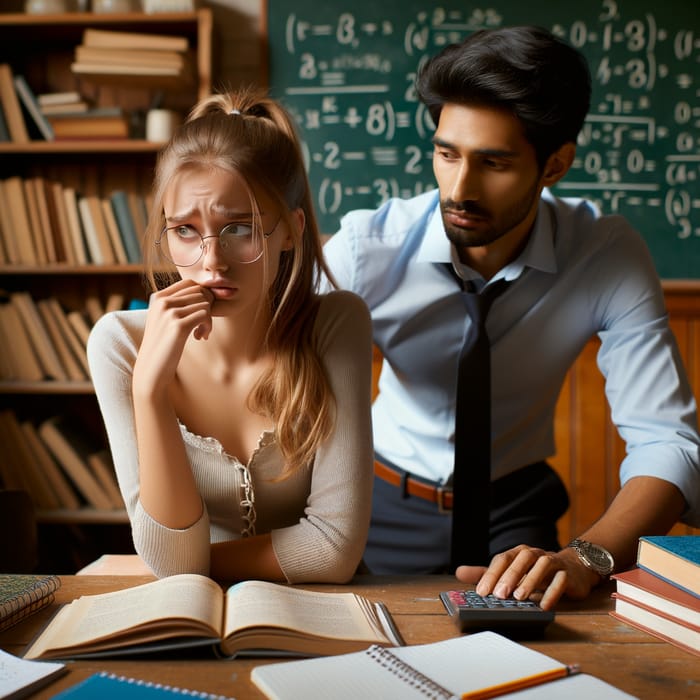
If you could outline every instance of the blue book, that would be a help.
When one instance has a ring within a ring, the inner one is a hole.
[[[114,190],[110,196],[111,203],[114,214],[124,246],[127,257],[128,263],[140,263],[142,259],[141,246],[138,232],[130,210],[127,191],[121,190]]]
[[[694,535],[668,535],[666,536],[648,536],[640,537],[638,548],[637,563],[639,567],[675,586],[684,590],[700,598],[700,536]]]
[[[102,672],[91,675],[83,681],[68,689],[53,696],[54,700],[78,700],[100,698],[100,700],[108,700],[128,698],[130,700],[167,700],[167,698],[180,697],[198,698],[208,700],[234,700],[225,696],[190,690],[186,690],[166,685],[153,683],[122,676]]]

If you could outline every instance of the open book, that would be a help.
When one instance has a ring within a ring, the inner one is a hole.
[[[403,644],[383,603],[375,603],[353,593],[314,592],[285,585],[258,581],[248,581],[236,584],[225,591],[214,581],[204,576],[185,574],[162,579],[111,593],[83,596],[62,608],[53,618],[23,655],[30,659],[65,659],[89,656],[111,656],[210,644],[220,654],[231,656],[244,652],[260,654],[284,652],[299,655],[325,655],[345,653],[365,648],[371,644],[390,646]]]
[[[309,659],[257,666],[251,671],[251,680],[270,700],[300,700],[312,697],[317,689],[323,688],[323,700],[356,700],[360,698],[399,698],[403,700],[446,700],[502,697],[515,700],[589,700],[594,697],[609,700],[633,700],[631,696],[590,675],[576,673],[576,669],[491,631],[486,631],[433,643],[391,649],[373,646],[363,651],[326,658]]]

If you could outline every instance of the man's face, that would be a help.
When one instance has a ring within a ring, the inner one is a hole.
[[[433,139],[434,145],[433,167],[439,188],[444,226],[449,240],[468,258],[470,248],[488,246],[497,241],[499,246],[518,248],[528,235],[534,221],[543,184],[534,148],[525,138],[518,120],[508,113],[488,107],[445,104]]]

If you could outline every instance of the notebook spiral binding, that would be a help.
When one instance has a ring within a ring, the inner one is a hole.
[[[103,671],[95,675],[102,678],[119,681],[119,682],[134,685],[176,693],[188,697],[197,698],[205,700],[233,700],[229,697],[195,690],[190,690],[159,683],[145,681]]]
[[[393,654],[389,649],[376,645],[372,645],[364,651],[370,658],[378,662],[383,668],[411,686],[431,700],[451,700],[455,698],[454,694],[417,670]]]

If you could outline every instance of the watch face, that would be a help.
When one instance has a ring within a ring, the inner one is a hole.
[[[614,569],[614,561],[612,556],[607,550],[600,546],[584,540],[575,539],[568,545],[575,550],[584,564],[603,577],[610,575]]]

